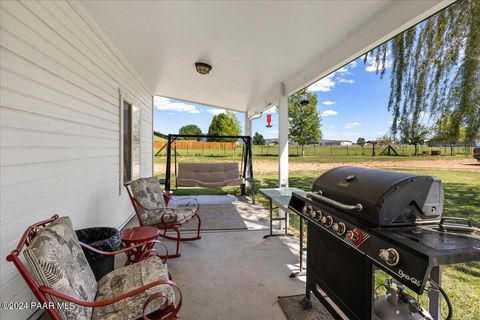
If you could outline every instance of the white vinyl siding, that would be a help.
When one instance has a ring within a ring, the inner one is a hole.
[[[77,1],[1,1],[0,96],[0,189],[0,199],[1,301],[34,301],[34,296],[12,263],[6,262],[5,257],[15,246],[28,225],[56,214],[70,216],[76,229],[94,226],[107,226],[120,227],[133,215],[133,209],[124,190],[119,195],[120,169],[120,112],[119,89],[133,104],[141,109],[140,176],[150,176],[152,172],[152,94],[104,34]],[[0,319],[27,319],[35,310],[11,311],[1,310]]]

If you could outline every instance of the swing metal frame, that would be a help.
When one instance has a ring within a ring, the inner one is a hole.
[[[233,139],[242,140],[243,142],[241,166],[240,172],[243,179],[250,184],[252,198],[252,202],[255,203],[255,181],[253,176],[252,151],[252,140],[251,136],[229,136],[207,135],[196,135],[174,134],[169,134],[167,138],[167,142],[166,146],[167,150],[166,168],[165,179],[165,191],[171,191],[171,178],[172,150],[173,148],[174,162],[174,172],[177,177],[177,154],[174,142],[180,138],[203,138],[226,139]],[[242,187],[241,192],[242,195],[246,195],[246,188]]]

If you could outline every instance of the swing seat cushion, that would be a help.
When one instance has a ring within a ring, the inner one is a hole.
[[[240,176],[238,164],[231,162],[226,163],[180,163],[178,166],[177,187],[194,187],[215,188],[229,186],[239,186],[244,183],[244,179]]]

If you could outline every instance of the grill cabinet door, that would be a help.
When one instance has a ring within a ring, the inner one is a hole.
[[[308,223],[307,249],[307,285],[310,289],[314,289],[318,285],[350,319],[371,319],[372,311],[372,288],[373,284],[372,269],[372,265],[367,258],[355,250],[312,223]],[[319,300],[322,301],[317,290],[312,290]]]

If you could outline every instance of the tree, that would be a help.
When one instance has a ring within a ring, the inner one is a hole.
[[[361,146],[362,148],[362,155],[364,155],[364,147],[366,143],[366,142],[365,138],[361,137],[360,136],[357,140],[357,143],[356,144]]]
[[[240,122],[235,113],[228,111],[229,112],[224,112],[214,116],[209,127],[208,131],[208,135],[227,136],[236,136],[240,135],[241,131],[241,127]],[[238,140],[235,138],[225,139],[227,138],[208,138],[208,141],[229,141],[234,142]]]
[[[480,0],[463,0],[455,3],[423,22],[399,35],[375,49],[364,57],[366,61],[369,56],[374,56],[377,70],[383,78],[388,63],[387,55],[392,54],[392,69],[390,83],[391,89],[388,108],[393,114],[392,132],[395,136],[399,130],[402,135],[408,134],[409,127],[414,127],[418,126],[413,119],[418,119],[421,114],[427,112],[434,122],[441,121],[446,114],[450,115],[451,120],[450,128],[455,132],[459,131],[462,126],[466,128],[465,142],[472,142],[480,131]]]
[[[435,136],[431,140],[449,144],[451,153],[452,156],[454,153],[454,145],[460,141],[464,141],[466,136],[466,127],[460,127],[460,128],[456,126],[456,122],[451,114],[445,113],[439,120],[435,128]]]
[[[402,142],[409,144],[414,145],[414,155],[417,156],[418,154],[418,146],[425,143],[425,141],[430,131],[427,127],[421,124],[415,122],[410,124],[401,124],[406,129],[402,131]]]
[[[387,133],[377,139],[376,142],[380,145],[387,145],[392,144],[394,140],[392,136]]]
[[[201,135],[202,133],[201,129],[196,125],[194,124],[191,124],[183,126],[179,129],[179,134],[184,135]],[[189,140],[195,140],[199,141],[202,139],[200,138],[184,138],[182,139]]]
[[[304,145],[311,143],[317,143],[321,136],[321,123],[317,108],[317,99],[316,95],[304,89],[289,97],[288,104],[289,128],[289,138],[294,142],[302,146],[302,156],[304,156]],[[309,104],[301,106],[300,102],[304,97],[308,98]]]
[[[253,144],[256,145],[265,145],[266,143],[266,141],[264,137],[260,133],[256,132],[253,138]]]

